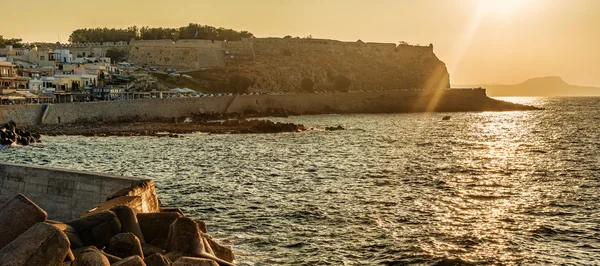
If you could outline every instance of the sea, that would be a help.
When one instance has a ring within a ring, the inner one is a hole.
[[[189,134],[182,138],[46,136],[43,144],[23,147],[11,147],[0,151],[0,161],[58,167],[154,179],[162,203],[167,206],[180,207],[191,217],[206,220],[211,234],[222,243],[232,247],[239,265],[599,265],[600,258],[600,98],[499,98],[544,108],[538,111],[328,115],[270,118],[277,121],[300,123],[313,130],[299,133],[237,135]],[[344,131],[326,131],[324,127],[342,125]]]

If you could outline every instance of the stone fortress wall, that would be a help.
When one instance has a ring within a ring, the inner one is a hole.
[[[127,51],[129,55],[129,61],[141,65],[161,67],[171,67],[181,69],[199,69],[219,67],[223,67],[241,60],[252,60],[259,56],[275,56],[290,53],[306,54],[315,53],[335,53],[356,52],[367,53],[375,55],[395,54],[419,56],[428,54],[433,55],[433,46],[403,45],[397,45],[392,43],[346,42],[334,40],[322,39],[272,38],[249,38],[238,41],[220,41],[189,39],[184,39],[175,41],[169,40],[131,40],[130,42],[70,44],[61,45],[61,49],[70,49],[74,55],[86,55],[105,56],[108,49],[117,49]]]

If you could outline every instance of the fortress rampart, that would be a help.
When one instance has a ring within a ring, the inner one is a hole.
[[[139,65],[149,65],[193,69],[197,69],[217,67],[223,67],[241,60],[252,60],[257,56],[282,55],[289,53],[305,54],[318,53],[346,53],[351,52],[370,53],[379,55],[397,53],[419,55],[428,53],[433,54],[433,46],[398,45],[391,43],[377,43],[351,42],[323,39],[273,38],[250,38],[239,41],[221,41],[189,39],[183,39],[175,41],[166,39],[162,40],[132,40],[128,42],[115,42],[72,44],[62,44],[59,48],[71,50],[74,55],[96,55],[105,56],[108,49],[117,49],[127,51],[129,55],[129,60]]]
[[[71,123],[89,119],[94,120],[114,121],[121,119],[137,117],[144,120],[150,120],[154,118],[176,118],[198,113],[242,113],[249,109],[261,112],[266,112],[270,109],[283,109],[300,114],[357,113],[384,113],[407,112],[448,111],[478,111],[482,108],[472,105],[492,100],[487,97],[484,89],[458,89],[454,90],[427,90],[372,92],[325,93],[321,94],[309,93],[274,95],[251,95],[212,97],[159,99],[85,103],[69,103],[49,105],[43,123],[53,124],[62,123]],[[13,120],[21,124],[36,124],[41,121],[42,105],[5,105],[0,107],[0,120],[5,121]]]

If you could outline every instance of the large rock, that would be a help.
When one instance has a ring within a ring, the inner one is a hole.
[[[86,252],[98,252],[105,256],[111,264],[117,262],[121,260],[121,258],[104,252],[103,250],[100,250],[94,246],[88,246],[86,247],[74,249],[72,250],[75,257],[77,257],[81,254],[85,253]]]
[[[151,243],[155,239],[161,238],[166,239],[168,235],[170,226],[174,221],[182,216],[181,214],[174,212],[167,212],[163,213],[138,213],[137,215],[138,223],[140,227],[146,242]]]
[[[172,266],[219,266],[219,264],[213,260],[209,259],[202,258],[186,257],[182,257],[172,264]]]
[[[0,210],[0,250],[37,223],[46,221],[47,216],[46,212],[37,205],[22,194],[18,194],[10,201],[3,206]]]
[[[168,235],[166,244],[166,248],[167,252],[180,252],[186,254],[199,254],[205,251],[204,244],[197,225],[192,219],[185,217],[181,218],[178,218],[175,222],[170,225],[170,229]]]
[[[72,265],[73,266],[110,266],[110,262],[109,262],[108,258],[101,253],[96,251],[89,251],[81,254],[76,258]]]
[[[65,233],[69,239],[71,245],[71,249],[75,249],[84,247],[83,243],[78,233],[75,228],[70,225],[63,223],[51,220],[47,220],[46,223],[48,223],[56,227]]]
[[[111,265],[114,266],[147,266],[140,256],[132,256],[130,257],[124,258],[120,261],[113,264]]]
[[[155,253],[157,254],[153,254],[144,259],[144,263],[145,262],[147,266],[169,266],[173,263],[170,260],[161,254]]]
[[[146,257],[156,253],[161,254],[165,252],[165,250],[163,249],[150,244],[143,243],[141,244],[144,257]]]
[[[142,233],[141,229],[138,223],[137,217],[134,211],[128,206],[121,205],[119,206],[115,206],[110,209],[112,211],[117,215],[120,221],[121,225],[122,232],[125,233],[129,232],[135,234],[138,239],[139,239],[140,243],[145,243],[144,237]]]
[[[216,256],[219,258],[232,263],[235,258],[234,254],[231,249],[220,244],[215,241],[210,237],[206,236],[205,239]]]
[[[69,245],[68,237],[59,229],[51,225],[44,223],[37,223],[9,244],[0,250],[0,265],[5,266],[49,266],[60,265],[65,259],[69,251]]]
[[[120,233],[113,237],[110,241],[109,246],[107,250],[108,253],[122,258],[133,256],[139,256],[143,259],[144,257],[142,248],[139,239],[132,233]]]
[[[200,231],[204,233],[208,233],[207,226],[206,222],[199,220],[194,220],[197,224],[199,228]]]
[[[93,214],[71,221],[67,223],[75,228],[79,234],[84,245],[92,245],[101,249],[109,244],[111,238],[121,232],[121,224],[116,214],[111,211],[104,211],[99,213]]]

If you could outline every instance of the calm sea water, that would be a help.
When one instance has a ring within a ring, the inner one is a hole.
[[[188,215],[208,220],[213,235],[232,245],[240,265],[377,265],[433,264],[454,259],[479,264],[553,264],[592,265],[600,262],[600,98],[516,98],[510,99],[546,108],[546,111],[453,113],[451,121],[442,121],[443,114],[347,115],[303,116],[280,120],[302,123],[316,130],[297,134],[221,135],[192,134],[180,139],[145,137],[46,137],[43,145],[10,148],[0,151],[0,160],[111,173],[155,179],[163,204],[183,207]],[[322,128],[340,124],[349,130],[328,132]]]

